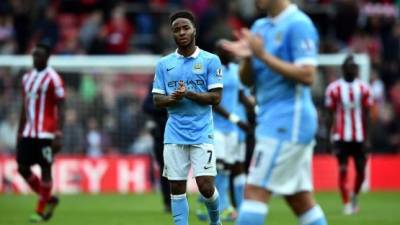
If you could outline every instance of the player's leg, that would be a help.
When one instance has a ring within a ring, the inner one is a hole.
[[[357,212],[359,211],[358,202],[358,195],[360,191],[365,178],[365,169],[367,161],[367,157],[365,152],[363,148],[363,144],[361,143],[355,143],[354,142],[353,147],[354,145],[352,154],[354,161],[356,171],[355,184],[351,201],[353,210],[353,212]]]
[[[229,198],[229,185],[230,169],[230,165],[227,160],[228,158],[228,148],[229,136],[220,132],[216,131],[214,134],[214,148],[216,153],[217,165],[217,174],[215,180],[215,184],[220,196],[220,204],[219,208],[221,212],[228,209],[231,205]]]
[[[163,198],[163,202],[165,211],[170,212],[171,210],[170,188],[170,186],[168,179],[166,177],[162,176],[161,172],[159,179],[160,179],[161,193]],[[164,166],[163,151],[163,136],[161,135],[154,135],[154,139],[155,143],[154,148],[155,157],[160,169],[163,170]]]
[[[203,201],[207,209],[211,225],[216,225],[220,224],[219,210],[219,206],[220,202],[219,193],[214,184],[214,178],[217,174],[216,165],[216,158],[213,145],[211,144],[203,144],[199,145],[191,145],[190,155],[192,166],[194,171],[194,175],[196,178],[196,182]]]
[[[245,150],[246,147],[244,142],[237,144],[237,150],[236,155],[238,156],[235,163],[232,167],[231,169],[233,177],[233,182],[234,196],[237,208],[240,208],[244,195],[244,188],[246,180],[246,177],[244,165],[246,149]]]
[[[187,199],[186,194],[186,181],[190,165],[189,146],[184,145],[172,144],[164,144],[164,165],[163,176],[168,178],[170,184],[171,198],[171,210],[174,222],[175,225],[188,225],[189,212],[189,208]]]
[[[343,213],[346,214],[351,214],[352,212],[350,201],[350,194],[348,184],[348,161],[349,155],[348,153],[350,149],[349,148],[348,143],[343,142],[339,141],[341,142],[336,142],[337,153],[336,155],[338,163],[339,169],[339,187],[343,205]]]
[[[245,189],[244,198],[240,208],[236,224],[239,225],[245,225],[249,224],[256,225],[262,225],[267,217],[268,211],[268,204],[271,194],[271,192],[266,188],[273,170],[274,160],[279,152],[281,147],[278,141],[271,139],[262,139],[256,141],[254,152],[251,160],[247,182]]]
[[[37,140],[38,148],[39,152],[37,153],[40,157],[38,162],[41,168],[42,179],[40,189],[40,197],[37,204],[36,213],[42,216],[44,220],[49,220],[52,216],[55,209],[59,202],[58,197],[51,195],[53,183],[52,182],[52,165],[54,157],[53,155],[53,151],[51,147],[52,140]]]
[[[16,156],[18,167],[18,171],[19,173],[24,179],[28,184],[32,190],[33,191],[37,194],[41,193],[40,192],[41,181],[40,181],[39,177],[32,173],[31,169],[31,165],[33,164],[35,156],[34,157],[33,151],[33,147],[30,141],[30,139],[22,138],[17,145],[17,152]]]
[[[285,178],[287,182],[281,184],[283,188],[278,189],[279,185],[274,187],[278,190],[281,190],[285,197],[287,203],[298,218],[300,225],[326,225],[327,223],[325,216],[320,206],[315,201],[312,191],[312,160],[314,143],[305,144],[285,143],[283,149],[283,154],[287,153],[284,158],[287,164],[283,167],[279,168],[277,172],[278,176],[280,171],[285,171],[289,175]]]

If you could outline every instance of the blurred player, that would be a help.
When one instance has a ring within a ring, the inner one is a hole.
[[[155,107],[166,107],[169,115],[165,130],[164,143],[164,159],[165,165],[163,174],[170,181],[171,195],[171,208],[175,225],[187,225],[189,210],[186,195],[186,182],[190,166],[192,166],[197,185],[208,210],[211,225],[221,224],[219,217],[219,201],[218,192],[214,185],[214,177],[216,173],[216,158],[213,146],[213,138],[212,105],[218,105],[221,99],[222,79],[221,62],[217,56],[200,49],[195,45],[196,30],[194,15],[187,11],[177,11],[170,16],[170,24],[174,39],[178,47],[177,51],[162,58],[157,64],[153,89]]]
[[[259,107],[257,118],[256,137],[257,141],[249,171],[245,193],[245,199],[241,206],[237,221],[237,225],[262,225],[269,210],[267,205],[272,193],[283,195],[286,201],[298,218],[301,225],[323,225],[327,224],[323,211],[317,204],[312,193],[311,163],[314,144],[314,138],[317,127],[317,116],[315,107],[312,101],[310,87],[313,82],[316,69],[316,63],[318,34],[311,20],[294,5],[287,0],[257,0],[258,7],[267,13],[269,17],[259,19],[254,23],[251,32],[244,28],[238,36],[239,40],[225,45],[226,48],[238,56],[244,58],[240,73],[243,83],[249,85],[255,85],[257,103]]]
[[[58,197],[51,196],[52,182],[51,168],[55,153],[61,149],[61,135],[63,116],[63,101],[65,94],[62,80],[55,70],[47,65],[50,54],[50,48],[46,45],[42,44],[38,44],[33,51],[33,69],[23,76],[22,87],[23,102],[21,112],[17,141],[17,155],[18,171],[29,185],[34,192],[39,195],[36,211],[30,218],[30,222],[39,222],[50,219],[54,210],[58,203]],[[41,179],[31,172],[31,167],[33,164],[38,164],[41,169]]]
[[[327,127],[330,131],[333,126],[333,140],[338,151],[336,155],[339,163],[339,185],[344,206],[343,212],[347,215],[358,212],[357,197],[365,177],[365,168],[367,159],[364,147],[368,140],[367,135],[367,122],[369,110],[373,103],[371,91],[368,85],[357,78],[358,72],[358,68],[354,61],[354,57],[350,55],[346,57],[342,66],[343,78],[333,82],[328,87],[326,91],[326,106],[329,111],[327,122]],[[355,164],[356,171],[355,184],[350,202],[350,193],[348,189],[347,166],[349,157],[353,157]],[[330,132],[329,133],[327,139],[330,140]]]
[[[239,127],[246,130],[250,127],[245,121],[241,121],[239,117],[236,113],[239,102],[240,85],[239,76],[239,66],[233,62],[233,55],[229,52],[223,49],[222,44],[227,40],[219,40],[216,45],[216,52],[220,59],[222,64],[223,82],[222,98],[220,104],[216,106],[213,106],[213,114],[215,130],[214,133],[214,148],[216,153],[217,163],[217,174],[215,182],[220,196],[220,206],[221,218],[222,220],[231,221],[236,218],[236,213],[229,199],[229,184],[230,174],[236,161],[239,156],[243,155],[238,152],[238,143]],[[242,196],[244,183],[239,187],[239,182],[235,182],[238,184],[236,188],[233,189],[236,196]],[[201,220],[201,214],[205,214],[203,213],[197,214]],[[232,174],[236,176],[240,174]]]
[[[159,167],[162,172],[164,167],[163,151],[163,147],[165,127],[168,118],[168,114],[166,108],[156,108],[153,102],[152,85],[151,85],[148,93],[143,103],[143,111],[149,115],[154,121],[156,125],[152,130],[151,133],[153,137],[154,141],[154,154]],[[168,179],[161,174],[160,175],[160,182],[162,198],[163,198],[164,210],[167,212],[171,212],[170,189]]]

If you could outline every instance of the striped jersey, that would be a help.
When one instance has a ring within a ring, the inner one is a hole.
[[[22,131],[22,136],[31,138],[48,139],[54,138],[54,132],[58,130],[58,102],[65,98],[65,93],[63,81],[55,70],[51,67],[47,67],[41,71],[34,69],[23,76],[22,85],[22,92],[26,117],[26,122]]]
[[[348,82],[343,79],[340,79],[333,82],[327,87],[325,100],[325,104],[327,108],[335,112],[335,124],[333,128],[333,138],[335,141],[358,142],[363,142],[366,136],[365,117],[365,109],[373,105],[373,100],[370,87],[359,79],[356,79],[352,82]]]

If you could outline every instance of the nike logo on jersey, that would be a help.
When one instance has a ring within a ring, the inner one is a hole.
[[[175,65],[174,67],[168,68],[167,67],[167,72],[175,68]]]
[[[206,170],[212,168],[212,166],[204,166],[205,171]]]

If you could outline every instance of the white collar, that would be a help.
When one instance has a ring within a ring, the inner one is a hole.
[[[187,57],[184,56],[178,53],[178,49],[176,49],[175,54],[178,58],[197,58],[200,52],[200,48],[197,46],[196,45],[196,49],[193,53],[193,54]]]
[[[274,17],[267,17],[271,23],[276,24],[283,20],[284,19],[288,16],[295,11],[299,10],[298,9],[297,5],[293,4],[291,4],[283,10],[280,14]]]

